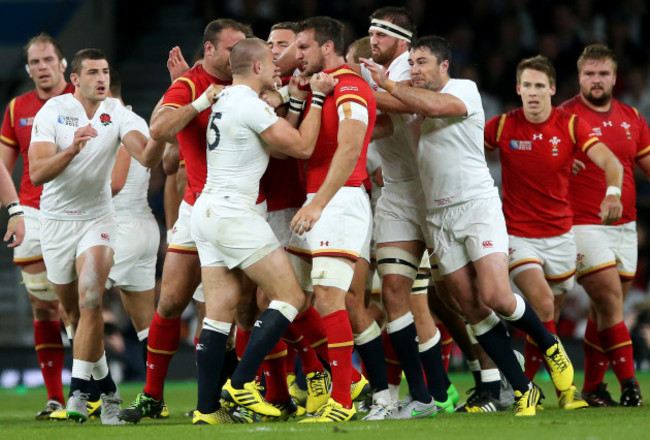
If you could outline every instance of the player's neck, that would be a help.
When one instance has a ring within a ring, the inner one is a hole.
[[[35,88],[36,93],[39,98],[43,100],[47,100],[58,95],[62,94],[66,87],[66,82],[62,79],[56,86],[51,89],[47,90],[43,89]]]
[[[607,112],[611,109],[612,103],[612,99],[610,99],[605,103],[601,105],[597,105],[586,99],[581,93],[578,98],[589,108],[594,111],[599,112]]]
[[[246,86],[250,88],[258,94],[260,94],[263,88],[259,82],[252,78],[244,77],[233,76],[232,85],[233,86],[241,85]]]
[[[549,119],[552,112],[553,107],[548,105],[548,108],[541,112],[536,114],[529,112],[528,113],[524,107],[523,110],[526,120],[532,123],[539,124],[544,122]]]
[[[338,56],[334,56],[326,58],[325,61],[324,70],[325,70],[329,71],[340,67],[345,64],[345,59],[341,56],[336,55]]]
[[[77,89],[74,94],[74,96],[81,104],[84,109],[89,120],[93,118],[102,101],[90,100],[86,98],[80,93],[79,89]]]
[[[382,67],[387,68],[392,65],[393,62],[398,58],[405,52],[407,52],[407,50],[405,50],[403,51],[398,53],[391,59],[384,64],[383,63]]]

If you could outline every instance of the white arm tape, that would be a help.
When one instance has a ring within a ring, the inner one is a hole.
[[[337,110],[339,118],[339,122],[348,119],[358,120],[368,126],[369,117],[367,108],[360,104],[356,102],[350,101],[346,101],[338,106]]]

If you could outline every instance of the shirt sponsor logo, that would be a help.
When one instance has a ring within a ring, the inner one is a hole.
[[[60,124],[73,127],[78,127],[79,125],[79,118],[60,115],[59,114],[58,123]]]
[[[321,241],[320,244],[320,246],[329,246],[329,241]]]
[[[510,143],[510,149],[522,151],[531,151],[532,149],[532,143],[531,141],[527,141],[511,140]]]
[[[27,118],[20,118],[19,122],[19,126],[24,127],[28,126],[32,126],[34,121],[34,117],[29,117]]]
[[[110,235],[107,233],[101,233],[100,235],[101,239],[102,239],[106,241],[110,241]]]
[[[482,242],[482,247],[485,248],[493,248],[493,244],[492,240],[486,240]]]
[[[598,137],[602,136],[602,131],[600,127],[593,127],[593,129],[591,135],[594,136],[598,136]]]
[[[359,91],[358,87],[354,86],[345,86],[340,88],[340,92],[351,91]]]

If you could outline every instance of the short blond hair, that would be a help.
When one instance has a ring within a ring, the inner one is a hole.
[[[580,72],[585,63],[589,60],[601,61],[609,60],[613,63],[614,73],[617,69],[617,58],[615,52],[607,46],[602,44],[593,44],[585,47],[583,51],[577,61],[577,66],[578,72]]]

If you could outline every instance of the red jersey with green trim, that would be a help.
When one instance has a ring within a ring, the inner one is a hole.
[[[597,112],[586,106],[579,95],[562,104],[561,108],[576,114],[588,124],[592,131],[615,155],[623,166],[624,171],[621,201],[623,208],[622,218],[614,224],[621,224],[636,221],[636,189],[633,175],[636,161],[650,154],[650,131],[645,120],[636,109],[613,99],[610,110],[606,112]],[[585,163],[586,169],[571,177],[570,186],[570,200],[573,213],[573,223],[577,225],[592,224],[601,224],[600,205],[605,195],[607,185],[603,171],[581,153],[577,153],[575,157]]]
[[[211,109],[208,108],[191,120],[176,136],[179,143],[179,153],[183,159],[186,167],[187,183],[184,199],[188,204],[193,205],[203,189],[207,178],[206,139],[206,132]],[[231,81],[223,81],[207,73],[201,64],[198,64],[176,80],[172,84],[166,92],[163,99],[163,106],[174,108],[180,108],[192,102],[202,94],[211,84],[224,85],[230,85]]]
[[[322,111],[321,127],[315,149],[312,155],[306,162],[307,166],[306,173],[306,187],[307,193],[316,193],[322,184],[327,174],[333,157],[338,146],[339,106],[344,113],[351,112],[350,107],[351,103],[359,104],[367,109],[368,115],[368,124],[361,153],[353,171],[344,186],[361,186],[367,177],[366,162],[366,155],[368,146],[375,123],[376,117],[376,103],[371,89],[364,79],[345,64],[339,67],[325,72],[330,74],[339,80],[332,94],[326,97]],[[311,96],[307,101],[311,103]],[[309,111],[309,106],[305,112]]]
[[[19,198],[21,205],[29,206],[39,210],[42,186],[36,187],[32,184],[29,175],[29,168],[28,151],[31,140],[31,134],[34,117],[47,101],[38,97],[35,89],[11,100],[6,109],[0,133],[0,141],[4,144],[19,151],[23,158],[24,168],[19,193]],[[74,93],[75,89],[73,85],[67,83],[64,91],[60,94]]]
[[[489,150],[499,149],[502,168],[503,209],[509,234],[527,238],[544,238],[562,235],[570,230],[572,225],[572,214],[569,201],[569,181],[575,152],[580,151],[584,153],[598,142],[598,138],[592,135],[590,127],[575,115],[554,108],[546,121],[541,123],[530,122],[525,117],[523,110],[520,108],[490,119],[485,128],[485,147]]]

